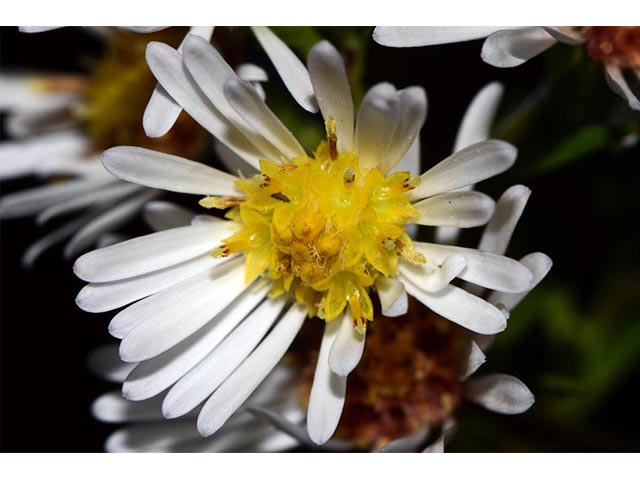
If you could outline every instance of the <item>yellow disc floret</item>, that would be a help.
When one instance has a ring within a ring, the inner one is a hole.
[[[330,321],[338,317],[348,305],[357,328],[362,331],[374,315],[369,290],[378,277],[396,275],[399,254],[414,262],[424,261],[413,248],[411,240],[405,232],[403,226],[418,215],[404,194],[415,187],[418,179],[407,172],[398,172],[385,176],[378,168],[361,168],[358,157],[352,152],[335,152],[333,137],[328,134],[328,141],[322,141],[312,158],[303,156],[283,165],[261,160],[261,174],[237,181],[237,186],[246,196],[240,200],[208,197],[201,201],[202,205],[217,208],[234,206],[227,216],[241,222],[242,228],[213,252],[214,256],[226,256],[239,252],[245,255],[246,282],[250,282],[262,274],[273,280],[273,295],[291,292],[297,301],[306,305],[309,313]]]

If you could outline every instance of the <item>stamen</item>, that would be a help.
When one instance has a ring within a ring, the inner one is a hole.
[[[344,170],[343,175],[344,180],[346,184],[350,184],[354,182],[356,173],[355,174],[355,170],[351,167],[349,167]]]
[[[403,258],[404,258],[411,263],[416,264],[422,264],[426,263],[426,258],[412,246],[406,245],[402,245],[400,252]]]
[[[334,117],[328,117],[326,121],[326,128],[327,140],[329,148],[329,152],[331,160],[336,160],[338,156],[337,148],[337,144],[336,123]]]
[[[236,197],[227,197],[209,196],[204,198],[199,201],[199,205],[205,208],[224,209],[237,206],[246,200],[245,199]]]
[[[270,196],[275,199],[278,200],[288,203],[290,202],[290,200],[287,196],[280,192],[272,194]]]
[[[353,326],[360,334],[364,334],[366,331],[367,321],[362,312],[360,302],[358,297],[354,295],[349,298],[349,304],[351,311],[353,322]]]
[[[221,258],[228,257],[230,254],[229,248],[226,245],[222,244],[222,245],[215,248],[211,251],[211,256],[216,259]]]
[[[383,245],[386,250],[391,251],[395,250],[396,248],[396,241],[390,237],[386,237],[383,241]]]
[[[253,177],[253,181],[261,188],[266,188],[270,185],[271,181],[271,179],[268,175],[264,174],[260,174],[262,175],[257,175]]]
[[[421,178],[418,176],[411,176],[409,180],[404,184],[404,188],[408,191],[415,189],[421,182]]]

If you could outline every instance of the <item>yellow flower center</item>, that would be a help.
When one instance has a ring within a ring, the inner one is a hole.
[[[334,135],[329,133],[327,141],[321,142],[312,158],[306,156],[295,158],[283,165],[262,160],[260,164],[261,174],[237,181],[237,186],[245,195],[244,199],[208,197],[201,201],[202,206],[220,208],[236,204],[227,216],[240,222],[243,227],[213,252],[214,256],[226,256],[239,252],[244,252],[247,283],[264,274],[273,281],[273,296],[291,291],[297,301],[306,305],[309,313],[331,321],[349,307],[356,327],[363,332],[368,321],[373,319],[374,313],[369,291],[380,276],[390,277],[396,274],[399,255],[413,262],[424,262],[422,256],[415,251],[403,227],[418,215],[405,194],[419,184],[419,179],[406,172],[397,172],[386,176],[378,168],[363,168],[356,154],[349,152],[336,153]]]

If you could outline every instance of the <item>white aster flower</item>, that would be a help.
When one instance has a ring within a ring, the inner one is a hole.
[[[409,173],[418,163],[416,141],[426,115],[426,95],[419,86],[398,90],[386,83],[372,87],[355,115],[344,62],[329,42],[318,43],[309,54],[308,67],[316,98],[325,121],[327,136],[311,157],[253,89],[239,79],[214,48],[197,35],[186,38],[182,54],[164,44],[152,43],[147,48],[147,62],[163,89],[234,154],[260,173],[244,179],[179,157],[135,147],[117,147],[104,152],[103,163],[113,175],[144,186],[203,196],[202,206],[230,209],[227,220],[199,215],[191,225],[159,232],[85,254],[74,265],[75,274],[91,283],[80,292],[76,303],[89,312],[109,311],[135,302],[115,316],[110,325],[111,334],[121,339],[120,354],[123,361],[140,362],[123,385],[124,397],[142,401],[170,388],[162,404],[166,418],[182,417],[203,402],[196,425],[203,436],[214,434],[250,396],[286,352],[308,315],[327,320],[309,403],[308,428],[310,439],[321,445],[335,432],[345,399],[346,379],[362,357],[367,325],[374,315],[371,293],[377,291],[383,313],[393,317],[407,312],[407,292],[438,314],[479,334],[494,334],[506,328],[506,315],[499,308],[449,283],[456,277],[488,289],[515,294],[530,289],[534,277],[524,265],[506,257],[478,250],[412,241],[403,228],[407,225],[473,227],[485,224],[494,212],[494,201],[482,193],[454,191],[498,174],[514,164],[516,148],[497,139],[476,143],[454,154],[418,177]]]
[[[5,181],[21,177],[34,176],[47,180],[47,184],[5,195],[0,202],[0,219],[9,219],[36,215],[37,222],[43,225],[58,219],[71,216],[67,222],[57,226],[27,249],[22,259],[24,266],[31,266],[47,248],[66,239],[65,257],[73,257],[108,238],[108,232],[118,229],[136,215],[147,201],[158,196],[160,192],[120,181],[103,169],[98,151],[122,142],[133,142],[159,149],[166,152],[189,151],[195,156],[204,150],[208,142],[206,132],[198,129],[186,115],[182,115],[171,134],[159,139],[148,139],[140,126],[147,96],[153,91],[155,80],[148,70],[143,53],[149,37],[128,34],[124,32],[111,32],[105,39],[106,52],[89,74],[3,73],[0,77],[0,110],[7,113],[6,124],[11,140],[0,144],[0,180]],[[238,67],[238,75],[258,89],[256,81],[266,81],[266,73],[256,65],[244,64]],[[177,32],[164,32],[151,38],[171,39]]]
[[[410,47],[446,44],[486,38],[482,48],[482,59],[487,63],[500,68],[515,67],[540,54],[558,42],[570,45],[585,45],[590,56],[604,64],[606,78],[612,90],[624,98],[632,109],[640,111],[640,99],[633,93],[624,75],[624,71],[629,70],[640,82],[640,27],[536,27],[402,27],[380,26],[375,29],[373,37],[376,42],[391,47]]]

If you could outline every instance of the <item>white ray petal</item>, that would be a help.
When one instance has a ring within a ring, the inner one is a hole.
[[[289,366],[286,361],[280,362],[268,375],[262,383],[251,395],[246,402],[245,407],[251,406],[260,406],[269,407],[281,405],[282,403],[291,398],[292,389],[295,389],[295,380],[297,372]]]
[[[64,251],[65,258],[70,259],[87,250],[103,233],[118,229],[140,212],[145,203],[159,196],[160,192],[145,190],[131,198],[126,199],[112,207],[99,214],[76,232],[65,246]]]
[[[177,103],[173,99],[169,94],[159,83],[154,89],[143,114],[143,128],[147,136],[151,138],[159,138],[166,134],[174,125],[182,111],[182,107]]]
[[[135,368],[137,364],[124,362],[120,359],[117,344],[107,344],[93,350],[89,355],[87,359],[87,366],[90,372],[100,378],[109,382],[120,383],[124,382],[131,371]]]
[[[533,288],[538,285],[551,269],[553,262],[545,253],[536,252],[527,255],[519,261],[533,273],[533,281],[529,290],[521,293],[517,293],[513,294],[501,292],[493,292],[489,295],[488,300],[492,304],[501,306],[511,312],[526,296]]]
[[[160,408],[161,398],[150,399],[144,402],[133,402],[123,398],[120,391],[106,393],[98,397],[91,405],[91,413],[93,417],[103,422],[111,423],[156,421],[162,419],[160,412]]]
[[[515,377],[503,374],[492,374],[468,380],[464,386],[464,394],[467,399],[482,406],[487,409],[497,413],[506,414],[519,414],[528,410],[535,403],[535,398],[533,394],[525,384]]]
[[[453,27],[437,26],[426,27],[422,26],[379,26],[374,30],[373,39],[379,44],[392,47],[405,47],[426,46],[460,42],[483,38],[504,27],[478,26]]]
[[[375,284],[376,289],[380,301],[382,314],[387,317],[395,317],[403,315],[408,311],[408,298],[405,290],[404,285],[401,281],[392,278],[380,277]]]
[[[483,60],[487,63],[496,67],[505,68],[514,67],[522,64],[551,47],[556,43],[555,39],[541,27],[524,27],[526,28],[509,29],[501,30],[490,35],[484,42],[481,55]]]
[[[374,168],[380,163],[394,132],[396,126],[399,121],[398,117],[400,113],[395,104],[397,92],[394,86],[388,83],[379,83],[368,90],[358,111],[354,139],[354,151],[359,157],[362,166]]]
[[[463,255],[467,263],[466,267],[458,276],[465,280],[478,285],[495,290],[513,293],[518,293],[531,288],[533,277],[530,271],[516,260],[503,256],[468,248],[433,244],[421,242],[414,242],[414,247],[430,261],[441,263],[449,256],[456,253]]]
[[[267,72],[259,66],[251,63],[244,63],[237,66],[235,70],[239,78],[245,81],[252,82],[252,83],[259,82],[268,82],[268,77]]]
[[[108,327],[110,334],[116,338],[123,338],[127,335],[135,328],[149,319],[161,313],[165,309],[172,305],[175,299],[176,292],[183,292],[189,288],[189,286],[202,281],[201,275],[185,280],[163,291],[139,301],[134,304],[129,306],[113,317]]]
[[[104,447],[106,452],[118,453],[139,452],[167,452],[172,450],[177,444],[199,438],[192,420],[187,422],[161,423],[139,424],[130,426],[117,430],[108,437]]]
[[[378,450],[378,453],[414,453],[418,451],[420,447],[424,444],[430,432],[430,428],[428,426],[424,426],[414,433],[391,441]]]
[[[543,26],[546,32],[552,36],[558,41],[566,44],[575,46],[581,44],[585,42],[585,38],[584,34],[580,32],[577,28],[573,27],[565,27]]]
[[[452,253],[444,258],[440,265],[429,262],[425,264],[414,265],[404,261],[400,263],[399,268],[400,274],[422,290],[433,293],[440,291],[462,272],[467,265],[466,258],[462,255],[458,253]]]
[[[381,163],[379,168],[385,172],[394,168],[404,157],[418,138],[421,130],[426,118],[427,110],[427,98],[424,89],[420,87],[409,87],[402,90],[398,91],[397,97],[396,114],[399,119],[388,144],[382,157]]]
[[[472,144],[489,139],[492,125],[504,91],[503,85],[498,82],[492,82],[480,90],[475,96],[467,108],[457,133],[453,151],[456,152]]]
[[[253,32],[270,59],[287,88],[298,104],[311,113],[315,113],[319,110],[314,96],[314,92],[309,75],[304,65],[295,55],[287,45],[274,34],[271,30],[266,27],[252,27]]]
[[[202,195],[239,196],[243,194],[234,186],[238,178],[233,175],[227,173],[194,161],[144,148],[120,146],[106,150],[102,155],[102,162],[105,168],[115,176],[127,181],[150,187],[176,192]]]
[[[409,294],[439,315],[474,332],[482,334],[494,334],[503,331],[506,327],[506,319],[504,315],[499,309],[479,298],[472,295],[460,288],[450,285],[436,293],[426,292],[414,286],[410,281],[404,284]]]
[[[211,215],[203,214],[198,214],[200,215],[195,215],[191,220],[191,225],[199,225],[205,223],[210,223],[219,221],[220,219]]]
[[[322,445],[329,440],[337,428],[345,400],[347,377],[335,374],[330,367],[329,362],[330,353],[335,342],[341,327],[341,318],[326,323],[321,344],[311,389],[307,414],[307,430],[309,437],[315,444]]]
[[[624,77],[622,70],[616,66],[611,64],[605,66],[605,77],[610,88],[628,102],[630,108],[634,110],[640,110],[640,100],[632,91]]]
[[[66,130],[59,132],[55,132],[17,141],[3,142],[0,146],[0,178],[4,180],[39,173],[44,167],[59,167],[59,173],[75,173],[74,168],[79,159],[87,153],[89,146],[89,140],[86,136],[75,130]]]
[[[327,41],[321,41],[312,48],[308,56],[308,66],[311,80],[319,107],[326,122],[331,116],[335,121],[336,125],[337,146],[339,152],[348,151],[352,148],[354,136],[354,109],[349,82],[343,58],[333,45]]]
[[[520,185],[515,185],[506,190],[498,200],[493,216],[484,230],[478,248],[480,250],[502,255],[506,252],[509,243],[516,226],[523,212],[531,192],[527,187]]]
[[[58,76],[54,75],[15,72],[1,72],[0,77],[0,109],[15,113],[27,113],[36,114],[64,109],[77,102],[80,97],[79,93],[64,91],[52,91],[46,88],[47,82]],[[62,78],[73,80],[79,79],[80,75],[64,74]]]
[[[77,276],[86,281],[93,282],[109,282],[133,277],[165,268],[193,258],[211,250],[218,245],[221,240],[233,233],[232,223],[220,220],[195,226],[186,226],[154,233],[126,241],[122,243],[88,253],[79,258],[74,265],[74,271]]]
[[[58,29],[63,28],[63,26],[19,26],[19,31],[23,33],[40,33]]]
[[[419,135],[416,140],[404,157],[392,170],[395,171],[409,171],[412,175],[419,176],[421,172],[421,151],[420,140]]]
[[[195,213],[179,205],[164,201],[152,201],[145,204],[142,214],[144,219],[148,226],[156,232],[190,225]]]
[[[255,415],[255,416],[268,422],[277,429],[285,433],[303,445],[310,446],[314,445],[311,441],[307,432],[304,427],[296,423],[290,421],[286,418],[278,413],[268,409],[259,407],[247,407],[247,411]]]
[[[141,187],[121,182],[117,182],[82,194],[76,195],[68,200],[60,202],[42,211],[38,216],[36,220],[38,224],[43,224],[56,217],[96,204],[104,204],[118,200],[136,192],[141,191]]]
[[[421,177],[421,183],[409,193],[409,197],[414,200],[428,197],[453,190],[476,183],[501,173],[511,167],[515,161],[517,154],[517,149],[508,143],[498,140],[488,140],[471,145],[448,157],[426,172]]]
[[[486,362],[486,356],[482,350],[476,342],[472,340],[470,343],[469,353],[467,361],[466,370],[462,378],[463,380],[467,378],[477,371],[480,366]]]
[[[305,151],[293,135],[288,129],[268,107],[251,85],[241,80],[234,78],[229,78],[224,85],[224,95],[231,106],[247,123],[251,127],[279,150],[286,158],[291,159],[306,155]]]
[[[192,259],[176,265],[135,277],[112,282],[92,283],[85,286],[76,297],[76,303],[82,310],[94,313],[103,312],[116,309],[163,290],[213,267],[226,259],[215,259],[208,252]]]
[[[214,150],[222,163],[230,173],[247,178],[259,173],[259,170],[255,168],[221,142],[214,142]]]
[[[306,316],[303,306],[293,305],[285,315],[246,360],[230,375],[216,392],[211,396],[202,409],[198,418],[198,430],[204,437],[215,433],[243,403],[264,379],[283,356],[302,325]]]
[[[29,269],[45,251],[54,245],[71,236],[94,218],[97,210],[93,209],[85,214],[67,223],[36,241],[26,249],[21,259],[21,263],[24,268]]]
[[[177,120],[182,110],[181,106],[175,101],[161,85],[156,86],[146,107],[143,116],[143,128],[148,137],[155,138],[160,137],[166,134],[173,126]],[[210,26],[195,26],[190,28],[188,35],[197,35],[203,38],[207,41],[210,41],[214,28]],[[178,48],[179,53],[182,48],[182,43]]]
[[[74,179],[54,183],[38,187],[31,188],[4,196],[0,201],[0,218],[5,219],[27,216],[44,210],[54,204],[69,200],[79,195],[87,193],[114,183],[114,179],[105,180]]]
[[[450,436],[454,433],[456,429],[456,423],[452,420],[446,420],[443,425],[441,431],[440,436],[432,443],[422,450],[422,453],[444,453],[445,444],[448,440]]]
[[[244,269],[239,259],[227,262],[211,270],[201,273],[182,283],[178,287],[164,291],[149,298],[151,300],[139,314],[146,319],[126,334],[120,345],[120,356],[125,361],[141,361],[150,359],[166,351],[195,332],[218,314],[245,290],[244,277]]]
[[[224,92],[225,83],[231,79],[238,79],[237,75],[216,49],[207,42],[198,37],[188,36],[185,41],[184,50],[184,63],[190,75],[213,106],[220,112],[227,122],[231,125],[255,146],[260,153],[258,157],[279,162],[281,154],[277,148],[249,125],[244,120],[229,103]],[[254,159],[252,165],[256,165],[259,159]],[[253,94],[256,90],[252,89]]]
[[[334,342],[329,353],[329,364],[331,369],[335,374],[346,377],[358,364],[363,354],[366,334],[358,332],[353,326],[353,320],[349,312],[345,312],[342,318],[333,321],[340,322],[340,326]]]
[[[193,119],[247,162],[257,167],[261,152],[243,135],[224,118],[209,102],[201,90],[197,87],[184,69],[182,55],[167,45],[157,42],[150,42],[147,47],[146,58],[150,69],[158,81],[172,97]]]
[[[421,216],[414,222],[421,225],[436,226],[446,226],[464,228],[476,227],[486,224],[494,213],[495,201],[485,194],[471,191],[472,192],[452,192],[440,194],[423,200],[413,205]]]
[[[31,141],[38,137],[63,131],[71,131],[76,129],[78,125],[77,120],[70,117],[68,110],[72,106],[60,107],[57,105],[47,105],[45,102],[40,108],[28,111],[21,111],[7,112],[5,123],[6,132],[8,137],[23,140],[28,139]],[[34,171],[38,171],[38,165],[33,165]],[[49,159],[48,154],[45,159]],[[76,102],[70,101],[70,104]]]
[[[145,399],[156,395],[172,385],[179,380],[215,349],[219,344],[246,316],[268,293],[267,287],[255,290],[250,288],[204,326],[192,335],[174,347],[155,357],[139,364],[127,379],[123,386],[123,391],[126,397],[135,400]]]
[[[119,28],[136,33],[146,34],[161,31],[170,27],[166,26],[121,26],[117,28]]]
[[[285,304],[285,299],[267,299],[251,313],[212,351],[192,370],[179,380],[168,393],[164,401],[162,411],[166,418],[176,418],[189,412],[213,393],[250,354],[271,327],[281,312]]]

